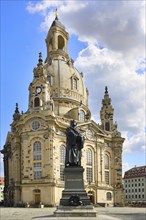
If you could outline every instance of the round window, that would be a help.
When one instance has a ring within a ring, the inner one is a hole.
[[[32,129],[35,130],[39,129],[40,125],[40,122],[38,121],[33,121],[32,125]]]

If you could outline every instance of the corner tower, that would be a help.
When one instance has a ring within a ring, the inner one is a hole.
[[[34,71],[34,76],[33,80],[30,84],[29,89],[29,98],[28,111],[32,111],[45,110],[50,108],[50,105],[52,105],[53,100],[51,100],[50,95],[50,85],[48,81],[47,80],[47,76],[46,72],[44,68],[42,57],[41,51],[39,54],[39,58],[38,62],[37,67],[34,68],[33,73]]]
[[[100,111],[101,125],[102,129],[106,131],[110,132],[114,131],[117,126],[116,122],[114,123],[113,124],[114,109],[111,104],[111,98],[109,97],[107,85],[105,88],[104,100],[103,98],[102,102],[102,106]]]

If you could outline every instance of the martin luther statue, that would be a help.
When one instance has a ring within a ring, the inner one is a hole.
[[[72,120],[70,125],[71,126],[66,129],[66,136],[67,140],[66,141],[66,153],[65,166],[81,166],[81,149],[83,148],[84,140],[80,133],[76,128],[77,123],[76,122],[75,120]]]

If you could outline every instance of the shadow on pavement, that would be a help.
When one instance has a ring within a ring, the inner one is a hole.
[[[46,215],[44,216],[40,216],[34,217],[31,219],[44,218],[51,218],[55,216],[53,215]]]

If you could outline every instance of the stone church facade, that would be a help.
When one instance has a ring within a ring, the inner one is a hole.
[[[29,86],[29,97],[28,110],[24,113],[20,113],[17,105],[13,117],[13,121],[11,124],[11,131],[8,133],[4,147],[1,152],[4,156],[4,164],[5,186],[4,191],[5,205],[17,206],[20,203],[28,203],[32,205],[42,203],[47,206],[55,206],[59,204],[64,184],[64,165],[66,142],[66,136],[65,132],[72,119],[76,120],[78,129],[80,130],[85,139],[84,147],[82,151],[82,165],[84,168],[84,180],[85,188],[91,200],[94,204],[107,205],[115,205],[123,206],[122,164],[122,146],[125,139],[121,137],[121,133],[117,129],[117,124],[113,121],[114,113],[107,87],[105,89],[105,93],[103,99],[100,113],[101,123],[100,125],[91,119],[91,114],[88,105],[88,91],[83,81],[83,73],[78,71],[74,66],[74,61],[68,56],[68,42],[69,36],[63,24],[59,21],[57,15],[49,30],[46,39],[47,55],[44,63],[40,52],[37,66],[33,69],[34,76],[32,81]]]

